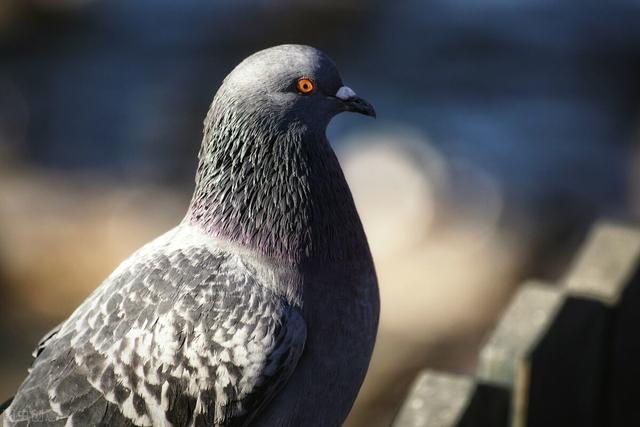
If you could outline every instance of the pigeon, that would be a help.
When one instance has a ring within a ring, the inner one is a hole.
[[[347,416],[365,377],[376,337],[379,314],[379,296],[375,270],[367,240],[342,169],[326,137],[326,127],[336,114],[349,111],[375,117],[374,107],[344,84],[334,62],[320,50],[304,45],[283,45],[259,51],[245,59],[223,80],[206,116],[193,197],[182,223],[132,254],[62,323],[39,341],[29,373],[5,413],[4,426],[91,426],[340,426]]]

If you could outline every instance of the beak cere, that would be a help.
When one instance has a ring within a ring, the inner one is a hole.
[[[336,94],[336,97],[344,101],[348,100],[349,98],[356,97],[356,93],[349,87],[347,86],[343,86],[341,87],[340,87]]]
[[[334,96],[342,101],[346,111],[350,111],[360,113],[372,117],[376,117],[376,113],[374,107],[367,101],[362,98],[358,97],[356,93],[352,89],[347,86],[341,86],[338,90]]]

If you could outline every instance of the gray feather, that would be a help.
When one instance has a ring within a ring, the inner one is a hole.
[[[241,425],[282,387],[293,370],[303,350],[306,331],[301,315],[282,297],[274,293],[272,284],[261,283],[255,260],[248,261],[183,225],[142,249],[120,268],[84,303],[46,344],[35,361],[30,375],[20,389],[7,415],[10,424],[31,419],[66,422],[68,418],[79,425],[114,423],[113,416],[128,425],[157,425],[167,421],[174,425]]]

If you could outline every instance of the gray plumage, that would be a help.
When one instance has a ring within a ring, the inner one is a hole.
[[[72,315],[37,345],[33,366],[5,414],[5,426],[65,425],[282,426],[339,426],[349,412],[364,377],[375,339],[379,308],[377,284],[367,242],[342,171],[324,133],[331,118],[342,110],[374,115],[372,107],[343,85],[334,63],[320,51],[307,46],[285,45],[258,52],[241,63],[223,82],[207,115],[194,195],[185,219],[179,226],[140,249],[114,271]],[[299,78],[309,78],[316,86],[310,94],[301,93],[296,86]]]

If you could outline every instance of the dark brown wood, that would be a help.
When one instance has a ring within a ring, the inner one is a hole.
[[[611,349],[610,368],[608,380],[609,395],[608,400],[608,419],[606,425],[613,427],[640,426],[640,405],[638,401],[640,394],[638,390],[640,382],[640,265],[630,279],[615,313],[615,321]]]
[[[476,384],[471,399],[455,427],[506,427],[510,425],[509,422],[511,398],[511,390],[505,387],[494,384],[489,384],[480,382]]]
[[[529,356],[531,369],[528,388],[526,422],[526,427],[573,426],[591,427],[601,426],[604,414],[604,387],[607,350],[606,349],[609,313],[605,306],[595,301],[577,297],[568,297],[549,328]]]
[[[601,414],[601,425],[612,426],[633,426],[640,425],[640,407],[636,403],[640,381],[640,335],[637,329],[640,325],[640,228],[608,223],[603,223],[593,229],[588,242],[583,249],[573,270],[566,280],[568,290],[573,294],[601,302],[606,309],[607,322],[604,328],[605,337],[602,346],[604,353],[604,364],[600,384],[600,404],[604,406],[604,414]]]

